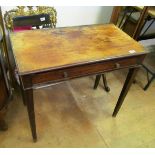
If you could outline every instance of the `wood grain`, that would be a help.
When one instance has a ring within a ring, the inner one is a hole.
[[[105,25],[95,25],[74,27],[62,28],[42,30],[28,31],[21,32],[15,33],[11,33],[11,38],[12,46],[16,61],[19,72],[19,74],[23,74],[27,72],[31,72],[39,70],[44,70],[49,68],[53,68],[70,65],[77,64],[99,60],[108,59],[114,57],[120,57],[134,55],[128,52],[131,50],[136,50],[135,54],[140,54],[145,51],[142,46],[118,28],[112,24],[107,24]]]
[[[122,10],[122,6],[115,6],[113,9],[110,21],[110,23],[112,23],[116,25],[117,25],[118,20],[120,13]]]

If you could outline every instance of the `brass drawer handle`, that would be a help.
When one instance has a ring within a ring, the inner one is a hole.
[[[115,64],[116,68],[120,68],[120,64],[118,63]]]
[[[67,72],[64,72],[64,78],[67,78],[68,76]]]

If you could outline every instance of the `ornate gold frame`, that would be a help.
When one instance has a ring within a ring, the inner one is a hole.
[[[13,9],[5,12],[4,16],[4,20],[7,28],[11,30],[13,30],[13,18],[19,16],[28,16],[35,15],[44,14],[48,14],[50,15],[51,25],[52,28],[56,27],[57,19],[57,13],[54,7],[40,6],[36,6],[36,10],[32,9],[35,7],[31,6],[17,6],[17,9]]]

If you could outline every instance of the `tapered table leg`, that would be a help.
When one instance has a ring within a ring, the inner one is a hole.
[[[29,90],[24,90],[24,99],[27,106],[27,108],[30,124],[32,134],[33,140],[35,143],[37,140],[36,128],[35,117],[34,106],[33,97],[33,89],[27,89]]]
[[[2,108],[1,106],[0,113],[0,131],[6,131],[8,128],[8,126],[6,122],[5,123],[5,119],[7,112],[7,101],[6,103]],[[0,94],[0,95],[4,96],[1,94]],[[2,89],[1,92],[2,94]],[[4,93],[4,95],[5,95],[5,94]]]
[[[26,97],[24,92],[21,88],[21,93],[23,101],[24,106],[26,106]]]
[[[115,117],[116,117],[117,114],[122,105],[125,98],[130,88],[131,84],[132,84],[136,74],[139,68],[135,67],[137,68],[133,68],[129,69],[129,71],[125,82],[120,95],[119,97],[116,105],[112,116]]]
[[[1,118],[0,121],[0,131],[4,131],[8,130],[8,126],[5,121],[5,120]]]
[[[7,105],[6,107],[4,106],[0,111],[0,131],[6,131],[8,128],[8,126],[6,122],[5,123],[5,118],[7,111]]]
[[[96,77],[94,85],[94,89],[96,89],[98,87],[101,76],[102,75],[96,75]]]

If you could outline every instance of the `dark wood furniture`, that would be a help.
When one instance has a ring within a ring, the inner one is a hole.
[[[123,11],[121,11],[120,7],[114,7],[111,22],[113,22],[113,21],[118,24],[119,28],[120,28],[129,35],[133,38],[138,41],[144,40],[151,39],[155,38],[155,32],[150,29],[153,25],[155,21],[155,8],[154,6],[148,7],[150,6],[133,6],[129,7],[125,7]],[[147,82],[143,89],[146,91],[154,79],[155,77],[155,67],[153,62],[155,57],[153,53],[155,50],[154,46],[152,44],[152,46],[148,48],[149,53],[146,58],[142,65],[142,67],[146,70],[147,76]],[[121,13],[123,13],[122,17],[120,19],[120,23],[118,20],[118,16],[121,16]]]
[[[103,81],[103,85],[106,92],[109,92],[110,90],[110,88],[108,86],[106,76],[105,74],[99,74],[97,75],[96,76],[94,85],[94,89],[98,89],[96,88],[98,87],[101,77]]]
[[[136,40],[139,41],[144,40],[151,39],[155,38],[155,34],[154,32],[150,33],[147,33],[148,31],[155,21],[155,8],[154,6],[150,7],[146,6],[145,7],[141,6],[136,6],[132,7],[133,10],[137,10],[137,12],[135,13],[132,12],[125,21],[122,27],[122,30],[128,34]],[[155,70],[153,69],[154,67],[154,63],[153,65],[152,61],[154,57],[152,53],[153,50],[155,50],[155,48],[152,47],[150,52],[151,52],[147,57],[142,66],[146,71],[147,75],[147,83],[144,87],[144,88],[142,89],[147,90],[151,83],[155,77]],[[148,20],[151,23],[147,24]],[[150,73],[151,77],[149,77],[149,75]],[[149,62],[150,60],[150,64]]]
[[[31,6],[18,6],[16,8],[5,12],[3,16],[2,14],[1,7],[0,8],[0,19],[4,36],[5,50],[5,52],[7,56],[7,62],[9,65],[9,69],[10,77],[12,82],[11,83],[13,89],[16,88],[17,84],[17,81],[14,73],[15,73],[16,68],[14,58],[11,47],[10,48],[9,32],[14,31],[18,28],[20,27],[21,28],[27,26],[29,26],[33,28],[33,29],[46,28],[54,28],[56,27],[57,19],[57,13],[54,7],[39,6],[35,7]]]
[[[15,73],[16,72],[16,68],[14,58],[12,51],[10,47],[10,41],[8,35],[8,31],[6,30],[13,31],[14,27],[31,26],[34,28],[40,28],[40,26],[43,28],[54,28],[56,25],[57,20],[56,17],[56,10],[52,7],[43,7],[39,6],[34,12],[33,7],[29,6],[27,10],[26,11],[26,7],[22,6],[20,6],[15,9],[5,12],[4,17],[3,19],[3,17],[1,7],[0,8],[0,95],[0,128],[1,130],[5,130],[7,129],[7,125],[5,122],[5,117],[7,110],[7,104],[9,100],[12,96],[12,92],[13,88],[16,88],[17,84]]]
[[[24,6],[18,6],[17,9],[13,10],[15,9],[9,11],[5,13],[4,17],[7,29],[14,30],[14,28],[18,27],[31,26],[37,28],[35,29],[39,29],[41,25],[42,27],[43,28],[55,28],[56,26],[56,21],[57,21],[56,17],[57,13],[55,9],[52,7],[37,7],[37,11],[34,11],[32,6],[27,8],[30,10],[26,11]],[[107,84],[106,75],[104,74],[102,75],[104,87],[105,91],[109,92],[110,90],[110,89]],[[101,75],[97,75],[95,81],[94,85],[94,89],[96,89],[99,83]],[[15,63],[13,61],[13,68],[15,67]]]
[[[3,131],[8,129],[8,127],[5,121],[5,114],[6,116],[8,102],[11,96],[11,91],[8,80],[7,73],[7,67],[5,63],[5,58],[3,48],[4,50],[3,41],[3,35],[0,30],[0,130],[4,130]]]
[[[117,25],[120,14],[121,10],[122,12],[122,7],[120,6],[115,6],[113,9],[112,14],[110,19],[110,23],[112,23],[116,25]]]
[[[12,67],[14,63],[14,60],[12,54],[11,48],[8,43],[9,38],[8,35],[7,31],[6,31],[3,17],[1,7],[0,8],[0,20],[1,34],[3,34],[2,43],[3,47],[3,51],[5,54],[5,61],[6,63],[4,64],[7,64],[7,69],[8,69],[7,71],[9,75],[10,84],[10,88],[11,86],[13,89],[14,80],[13,73],[14,71]]]
[[[111,22],[118,24],[118,27],[122,29],[125,32],[132,37],[137,40],[141,40],[154,38],[155,34],[155,33],[148,34],[148,29],[151,27],[155,20],[155,7],[153,6],[150,7],[146,6],[145,7],[141,6],[134,6],[120,7],[116,6],[118,7],[114,7],[113,12],[111,19]],[[118,18],[120,19],[118,23]],[[149,21],[150,21],[150,23],[146,23]]]
[[[11,33],[10,35],[12,47],[17,67],[17,74],[21,83],[21,87],[23,94],[23,100],[27,107],[32,134],[34,141],[37,141],[37,137],[35,121],[35,116],[33,96],[33,89],[49,86],[51,83],[55,83],[81,77],[96,74],[100,74],[106,72],[120,69],[125,68],[129,68],[129,72],[121,93],[113,113],[114,118],[116,116],[125,98],[137,71],[144,58],[146,53],[141,45],[135,41],[130,37],[112,24],[107,24],[105,25],[96,25],[73,27],[60,28],[44,30],[28,31],[21,32],[17,33]]]
[[[147,84],[144,86],[144,90],[147,90],[152,82],[155,78],[155,45],[153,46],[151,46],[148,48],[149,54],[148,53],[142,65],[143,67],[146,71],[147,80]]]

